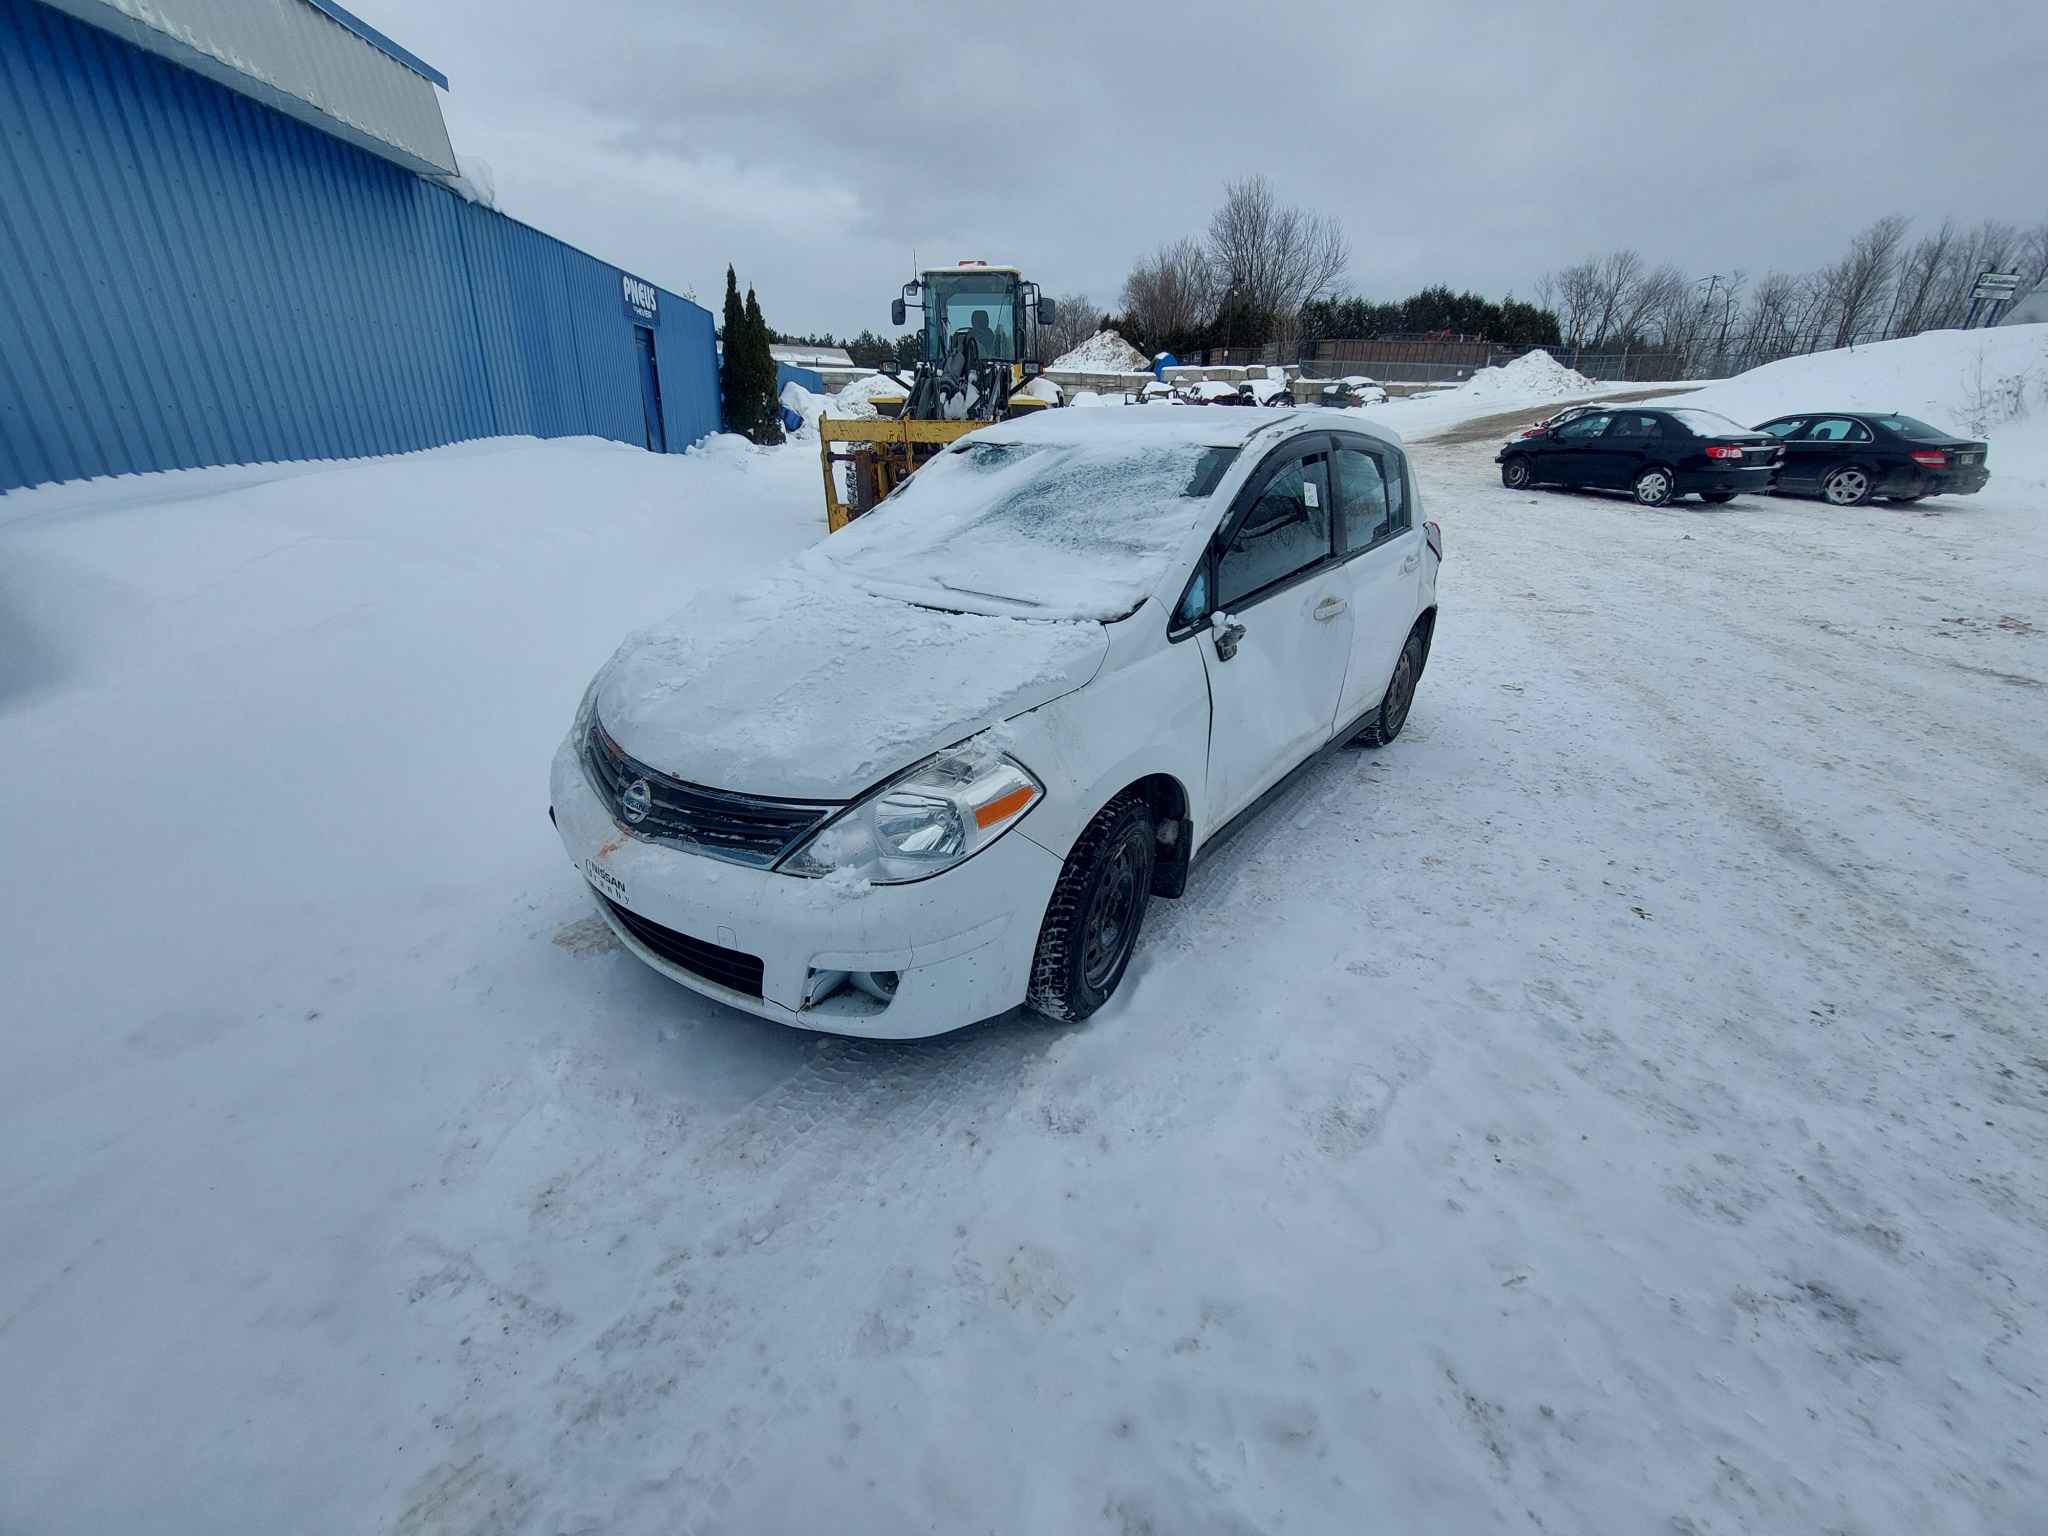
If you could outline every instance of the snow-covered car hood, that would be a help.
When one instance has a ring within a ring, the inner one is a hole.
[[[594,707],[603,725],[628,755],[695,785],[773,797],[844,799],[983,726],[1039,706],[1081,686],[1098,671],[1108,647],[1105,629],[1093,621],[1051,621],[950,613],[872,594],[846,582],[797,572],[697,604],[628,639],[600,676]]]

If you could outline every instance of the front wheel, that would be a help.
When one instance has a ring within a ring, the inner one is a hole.
[[[1638,504],[1649,507],[1661,507],[1671,503],[1675,494],[1675,482],[1670,471],[1659,466],[1644,470],[1633,482],[1633,493]]]
[[[1527,457],[1517,456],[1508,459],[1501,465],[1501,479],[1505,487],[1518,490],[1529,487],[1533,478]]]
[[[1027,1006],[1043,1016],[1068,1023],[1086,1019],[1111,997],[1123,977],[1135,945],[1150,894],[1155,856],[1155,831],[1149,807],[1141,796],[1125,793],[1093,818],[1068,856],[1043,920],[1027,996]]]
[[[1865,505],[1871,500],[1873,488],[1870,476],[1860,468],[1844,467],[1830,472],[1822,482],[1823,497],[1829,504],[1840,507],[1855,507]]]
[[[1708,504],[1722,505],[1732,501],[1737,493],[1736,492],[1701,492],[1701,499]]]
[[[1409,714],[1424,658],[1424,641],[1420,630],[1415,630],[1408,637],[1380,705],[1351,740],[1357,745],[1374,748],[1388,744],[1398,737]]]

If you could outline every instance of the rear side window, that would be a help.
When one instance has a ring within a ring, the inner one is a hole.
[[[1343,446],[1333,454],[1343,551],[1354,552],[1368,548],[1393,533],[1391,501],[1386,477],[1377,457],[1359,448]]]
[[[1888,431],[1903,437],[1927,441],[1942,441],[1948,439],[1950,435],[1916,418],[1898,415],[1871,418],[1877,425]]]
[[[1328,557],[1332,550],[1331,502],[1326,454],[1319,453],[1286,461],[1272,470],[1238,523],[1218,561],[1217,604],[1226,608]]]
[[[1406,494],[1404,461],[1399,451],[1390,446],[1341,440],[1331,460],[1339,512],[1340,551],[1354,554],[1411,527]]]
[[[1653,415],[1633,413],[1626,413],[1615,416],[1607,435],[1608,439],[1625,439],[1638,440],[1659,437],[1662,433],[1662,419]]]
[[[1827,418],[1815,421],[1803,435],[1803,440],[1826,442],[1868,442],[1872,440],[1869,430],[1860,422],[1847,418]]]

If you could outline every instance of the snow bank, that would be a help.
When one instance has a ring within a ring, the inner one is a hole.
[[[1070,351],[1046,366],[1052,370],[1082,372],[1147,372],[1151,368],[1147,358],[1129,344],[1113,328],[1098,332]]]
[[[1596,381],[1557,362],[1547,351],[1537,349],[1498,367],[1482,368],[1454,392],[1470,404],[1498,403],[1504,407],[1536,402],[1570,399],[1599,389]]]
[[[1793,411],[1834,409],[1900,412],[1957,434],[1988,439],[1994,487],[2002,477],[2048,485],[2048,323],[1965,331],[1951,330],[1783,360],[1659,403],[1709,408],[1750,426]]]

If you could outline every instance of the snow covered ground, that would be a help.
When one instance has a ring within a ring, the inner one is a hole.
[[[10,871],[0,943],[0,1528],[29,1531],[1325,1531],[2018,1532],[2039,1528],[2048,1377],[2040,1276],[2048,1271],[2048,831],[2048,488],[2040,412],[1994,430],[1989,491],[1909,509],[1752,500],[1643,512],[1622,498],[1501,490],[1487,441],[1412,449],[1448,546],[1438,646],[1399,744],[1330,759],[1152,915],[1124,993],[1082,1029],[1008,1019],[920,1046],[857,1044],[780,1031],[674,988],[614,949],[545,821],[545,765],[585,681],[626,630],[763,568],[822,532],[813,450],[733,443],[670,459],[589,441],[486,443],[376,463],[218,470],[0,497],[0,845]]]

